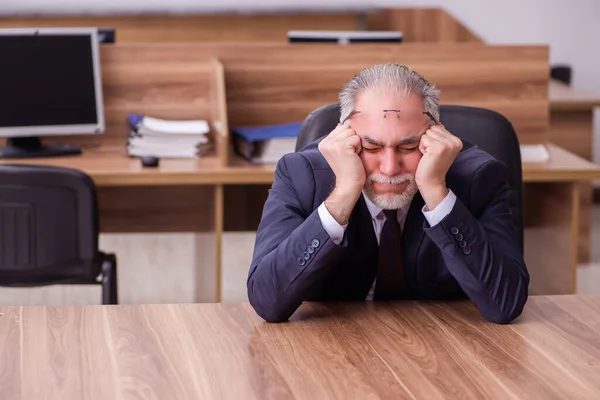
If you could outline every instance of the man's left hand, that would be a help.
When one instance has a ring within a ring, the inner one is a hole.
[[[462,141],[457,137],[448,132],[442,124],[438,124],[430,127],[420,139],[419,151],[423,154],[416,171],[415,177],[416,183],[428,209],[432,210],[447,196],[448,192],[446,185],[446,174],[455,159],[462,148]]]

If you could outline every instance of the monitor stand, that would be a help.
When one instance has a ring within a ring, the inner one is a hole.
[[[7,139],[6,147],[0,147],[0,158],[32,158],[53,157],[75,155],[81,154],[81,149],[76,146],[68,144],[58,144],[42,145],[39,137],[15,137]]]

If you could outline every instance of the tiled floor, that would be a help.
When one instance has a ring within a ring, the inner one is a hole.
[[[103,250],[115,252],[118,258],[119,268],[120,302],[124,304],[141,303],[185,303],[194,301],[194,237],[190,234],[111,234],[101,236],[100,245]],[[254,241],[254,232],[246,233],[227,233],[224,238],[223,249],[223,300],[227,302],[247,300],[245,282],[251,260]],[[100,290],[94,287],[68,286],[57,286],[31,289],[15,288],[0,288],[0,305],[85,304],[98,304],[100,299]],[[591,263],[579,266],[577,293],[600,293],[600,206],[596,206],[593,213]],[[202,253],[197,255],[202,260]]]

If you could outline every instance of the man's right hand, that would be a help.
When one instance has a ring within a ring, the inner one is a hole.
[[[362,162],[359,156],[360,151],[362,150],[360,138],[350,126],[339,124],[327,137],[320,142],[318,148],[332,169],[336,177],[336,184],[334,190],[325,202],[325,206],[334,219],[341,225],[347,224],[353,208],[356,203],[365,184],[366,178],[366,173]]]

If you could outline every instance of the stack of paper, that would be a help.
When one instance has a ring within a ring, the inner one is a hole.
[[[208,136],[209,126],[205,120],[196,120],[176,121],[160,119],[131,113],[128,120],[132,129],[128,140],[127,149],[129,156],[153,156],[161,158],[194,158],[206,153],[210,147]]]
[[[543,163],[548,162],[550,157],[547,148],[542,144],[537,144],[535,145],[520,145],[521,161],[525,163]]]

